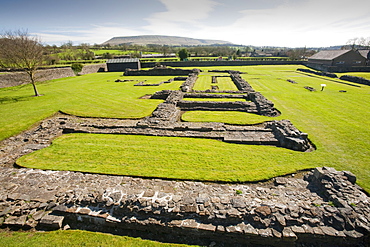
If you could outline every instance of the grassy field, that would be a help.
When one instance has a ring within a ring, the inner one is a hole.
[[[177,90],[182,82],[176,81],[156,87],[144,86],[146,87],[134,87],[133,85],[141,81],[147,80],[146,83],[158,83],[164,80],[167,80],[173,77],[121,77],[122,73],[100,73],[68,78],[51,81],[38,85],[39,92],[45,96],[34,98],[31,85],[0,89],[0,140],[9,137],[26,129],[41,120],[52,115],[58,111],[80,116],[112,118],[141,118],[150,115],[151,113],[162,100],[155,100],[139,99],[144,95],[153,93],[160,90],[169,89]],[[117,79],[135,80],[130,82],[113,82]]]
[[[236,124],[251,124],[274,119],[289,119],[300,130],[308,133],[317,150],[310,153],[295,152],[284,148],[229,144],[211,140],[180,138],[76,134],[63,136],[50,147],[26,156],[19,161],[20,165],[50,169],[65,169],[133,175],[203,180],[248,181],[265,179],[303,169],[321,166],[331,166],[341,170],[349,170],[357,175],[359,184],[370,192],[370,138],[368,110],[370,106],[370,87],[366,86],[357,87],[342,83],[340,80],[308,75],[296,72],[297,66],[248,66],[244,67],[217,67],[217,69],[226,69],[239,70],[249,73],[242,75],[256,90],[275,103],[276,108],[283,114],[277,118],[271,118],[236,112],[189,112],[182,116],[184,121],[217,121]],[[31,87],[0,89],[1,114],[6,114],[6,119],[2,118],[0,128],[1,138],[7,137],[27,128],[36,122],[60,110],[77,115],[127,118],[140,117],[150,114],[160,101],[137,99],[141,96],[165,89],[177,89],[182,82],[175,82],[157,87],[133,87],[134,82],[116,83],[112,80],[119,78],[119,73],[103,73],[71,78],[61,79],[39,85],[39,91],[46,95],[38,98],[32,97]],[[309,86],[316,88],[317,92],[310,92],[302,87]],[[324,91],[319,91],[322,83],[328,84]],[[295,80],[298,84],[288,83],[287,79]],[[339,90],[348,91],[342,94]]]
[[[238,90],[234,83],[233,82],[230,77],[218,77],[217,80],[218,83],[213,84],[212,81],[212,76],[224,75],[223,76],[227,75],[228,74],[212,73],[201,73],[199,76],[197,81],[194,87],[194,90],[206,90],[211,89],[211,86],[218,86],[218,90],[222,91],[225,90]]]
[[[121,247],[176,247],[187,246],[189,245],[172,244],[168,244],[134,238],[122,236],[116,236],[108,234],[87,232],[88,231],[72,230],[66,231],[38,232],[5,232],[7,231],[0,232],[0,246],[15,247],[40,247],[38,246],[47,247],[63,247],[67,246],[72,247],[89,246],[93,247],[98,246]]]

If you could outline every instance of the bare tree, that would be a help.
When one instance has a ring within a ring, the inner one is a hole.
[[[1,35],[0,42],[0,66],[8,68],[15,68],[20,69],[26,72],[29,77],[30,81],[33,86],[35,96],[40,96],[37,90],[36,85],[36,77],[37,69],[42,65],[44,60],[43,53],[44,49],[39,39],[40,38],[29,36],[27,31],[18,30],[13,32],[12,31],[8,31]]]

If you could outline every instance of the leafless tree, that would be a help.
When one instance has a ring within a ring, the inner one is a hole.
[[[43,53],[44,49],[42,44],[38,37],[34,37],[29,35],[27,31],[18,30],[16,31],[8,31],[1,35],[0,42],[0,66],[7,68],[13,68],[20,69],[26,72],[29,77],[30,81],[33,86],[35,96],[40,96],[37,90],[36,85],[36,78],[35,76],[39,67],[42,66],[44,60]]]

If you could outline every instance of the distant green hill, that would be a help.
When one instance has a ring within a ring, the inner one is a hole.
[[[134,36],[118,37],[114,37],[107,41],[103,43],[103,45],[110,44],[110,45],[129,44],[145,45],[152,44],[160,45],[179,46],[186,46],[209,45],[233,45],[231,42],[218,40],[196,39],[184,37],[171,36],[153,35],[143,35],[141,36]]]

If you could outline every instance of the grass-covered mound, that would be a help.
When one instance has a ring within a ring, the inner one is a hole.
[[[46,169],[70,169],[132,175],[204,180],[249,181],[264,179],[306,168],[321,166],[332,166],[339,170],[349,170],[357,175],[359,184],[370,192],[370,136],[368,110],[370,106],[370,86],[355,87],[344,83],[337,79],[308,75],[296,72],[297,66],[246,66],[244,67],[216,67],[219,69],[241,70],[248,73],[242,75],[252,86],[256,90],[275,103],[275,107],[281,112],[281,116],[273,119],[244,113],[228,112],[209,112],[204,115],[200,112],[188,112],[182,118],[187,121],[218,121],[236,124],[251,124],[274,119],[288,119],[300,130],[307,133],[317,148],[315,152],[307,153],[296,152],[282,148],[228,144],[210,140],[177,138],[106,135],[67,135],[60,138],[50,147],[22,158],[19,163],[27,167],[42,166]],[[115,83],[118,73],[104,73],[79,77],[62,79],[40,85],[38,90],[46,96],[36,98],[32,97],[30,88],[13,88],[0,90],[1,107],[0,112],[6,117],[1,119],[0,132],[2,138],[12,135],[59,110],[73,114],[85,116],[130,118],[149,115],[160,101],[137,99],[141,96],[165,89],[177,89],[182,82],[175,82],[157,87],[134,87],[135,82]],[[304,86],[316,88],[316,92],[307,91]],[[321,84],[327,84],[325,90],[321,92]],[[289,83],[287,79],[295,80],[297,84]]]

